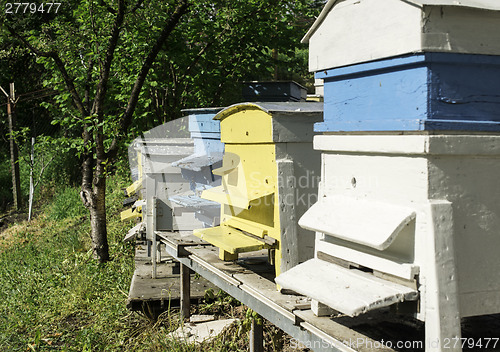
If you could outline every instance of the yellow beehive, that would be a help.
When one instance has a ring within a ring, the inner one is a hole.
[[[276,273],[278,274],[312,257],[314,250],[314,233],[297,227],[297,220],[316,200],[317,182],[319,175],[320,155],[312,149],[313,124],[322,119],[322,103],[245,103],[231,106],[218,113],[214,118],[221,121],[221,140],[225,145],[225,153],[222,167],[213,171],[214,174],[222,176],[222,185],[202,192],[203,198],[221,203],[221,226],[196,230],[194,234],[218,247],[220,251],[220,258],[224,260],[236,260],[239,253],[259,250],[269,248],[275,254],[270,256],[276,266]]]

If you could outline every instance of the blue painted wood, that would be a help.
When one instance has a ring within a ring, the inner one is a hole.
[[[216,113],[214,112],[203,113],[205,114],[197,113],[189,116],[189,130],[192,134],[194,132],[209,133],[220,133],[220,126],[219,121],[213,119]]]
[[[325,92],[324,121],[315,125],[315,132],[358,131],[466,130],[473,131],[500,131],[500,56],[495,56],[436,53],[421,54],[366,63],[316,73],[316,77],[325,79]]]

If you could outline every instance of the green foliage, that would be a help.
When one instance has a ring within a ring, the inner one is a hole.
[[[180,116],[180,109],[192,107],[226,105],[240,99],[240,80],[296,80],[303,84],[312,84],[312,75],[307,72],[307,49],[299,42],[325,2],[320,0],[253,0],[217,1],[191,0],[188,14],[184,15],[158,57],[149,75],[140,97],[136,112],[137,122],[134,127],[138,133]],[[43,78],[44,87],[58,90],[58,95],[42,104],[53,113],[54,123],[63,126],[69,137],[78,140],[84,123],[91,121],[89,128],[94,130],[103,127],[108,138],[117,132],[117,121],[128,101],[132,86],[148,52],[165,23],[170,18],[176,1],[148,2],[132,13],[133,4],[127,2],[128,9],[112,64],[107,96],[105,100],[105,119],[99,122],[93,117],[83,117],[77,112],[59,71],[51,58],[38,57],[37,61],[49,74]],[[37,48],[45,51],[56,50],[65,64],[79,94],[83,99],[87,88],[91,100],[95,94],[115,17],[116,4],[92,0],[64,3],[56,17],[37,14],[24,17],[22,21],[4,14],[4,21],[25,37]]]
[[[12,202],[12,181],[10,171],[10,162],[8,158],[0,158],[0,184],[3,185],[0,189],[0,210],[4,209],[8,203]]]
[[[21,188],[24,198],[27,199],[29,195],[30,173],[32,170],[35,189],[35,198],[37,198],[48,189],[56,188],[60,189],[67,186],[74,185],[79,182],[79,168],[74,166],[79,164],[79,160],[76,155],[76,148],[73,147],[70,139],[63,137],[53,137],[45,135],[36,136],[34,147],[34,161],[31,160],[31,129],[27,127],[21,127],[14,135],[16,141],[20,149],[19,160],[21,179]]]
[[[143,99],[144,117],[156,124],[178,117],[182,108],[209,106],[225,106],[241,100],[241,81],[264,80],[295,80],[304,85],[312,87],[313,78],[307,69],[307,49],[300,44],[300,40],[322,7],[323,1],[306,0],[294,1],[285,0],[275,1],[249,1],[243,0],[231,1],[219,0],[215,1],[200,0],[192,2],[191,11],[177,28],[166,49],[161,53],[150,79],[155,84],[147,86]]]

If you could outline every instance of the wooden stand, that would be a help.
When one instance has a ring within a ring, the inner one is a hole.
[[[185,319],[190,317],[190,269],[182,263],[180,269],[180,278],[181,304],[181,308],[180,310],[182,318]]]
[[[252,319],[250,337],[250,352],[262,352],[264,351],[263,346],[263,328],[262,319],[260,325],[256,319]]]

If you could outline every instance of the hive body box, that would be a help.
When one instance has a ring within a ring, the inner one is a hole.
[[[242,96],[244,101],[251,102],[287,102],[285,101],[294,102],[306,101],[307,96],[307,89],[304,87],[293,81],[270,81],[266,82],[258,81],[252,82],[243,82]]]
[[[199,196],[203,190],[220,185],[221,181],[221,177],[213,174],[212,170],[221,166],[224,149],[224,145],[220,140],[220,124],[218,120],[212,120],[215,115],[221,108],[187,109],[183,111],[188,114],[189,123],[188,126],[191,137],[194,143],[194,153],[171,164],[172,166],[180,168],[183,178],[189,182],[191,191],[180,195],[176,195],[168,198],[173,202],[184,207],[185,212],[190,212],[195,211],[195,217],[206,226],[214,226],[219,224],[220,204],[203,199]]]
[[[325,122],[316,125],[315,130],[319,132],[346,131],[403,131],[438,130],[500,131],[500,94],[500,56],[493,56],[441,53],[425,53],[416,55],[381,60],[318,72],[315,77],[324,79],[325,99]]]
[[[274,260],[277,274],[283,272],[313,256],[314,235],[312,231],[302,229],[297,226],[297,220],[317,198],[317,181],[320,165],[318,152],[314,152],[312,146],[313,124],[322,119],[322,104],[314,103],[246,103],[229,107],[219,113],[215,118],[221,121],[221,138],[225,145],[223,167],[212,172],[222,176],[222,185],[202,192],[203,198],[221,203],[221,225],[207,229],[195,230],[194,234],[220,248],[220,257],[225,260],[236,260],[239,253],[269,248],[275,250]],[[295,187],[296,182],[302,182],[302,187]]]

